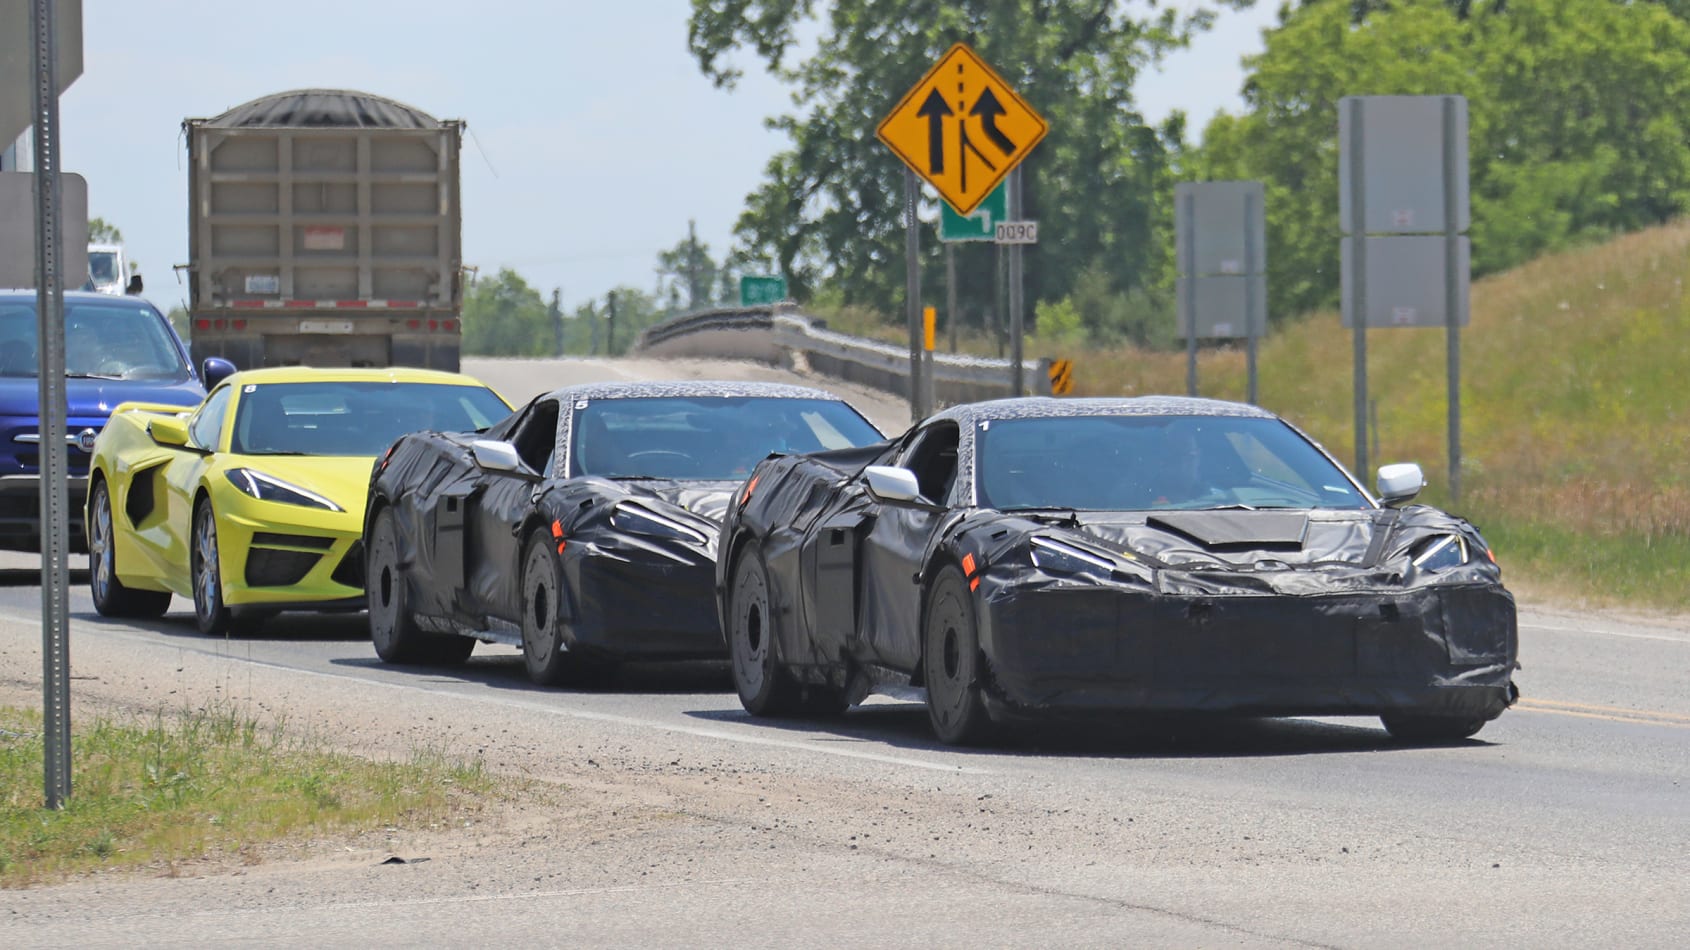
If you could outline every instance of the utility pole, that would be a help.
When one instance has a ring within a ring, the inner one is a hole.
[[[607,325],[608,341],[606,351],[607,356],[616,356],[615,343],[616,294],[613,289],[607,295]]]
[[[696,236],[695,222],[689,218],[689,231],[686,266],[689,295],[689,310],[696,310],[708,303],[706,289],[700,284],[702,279],[700,261],[702,254]]]
[[[554,356],[564,356],[565,338],[563,316],[561,308],[561,288],[554,288],[548,311],[548,316],[553,328],[554,338]]]

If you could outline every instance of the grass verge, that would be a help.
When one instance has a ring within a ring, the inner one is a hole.
[[[219,855],[257,864],[265,846],[284,840],[394,828],[425,827],[481,808],[500,784],[477,762],[458,762],[436,751],[415,751],[407,762],[374,762],[330,751],[322,744],[226,709],[162,712],[129,723],[97,718],[84,726],[72,721],[72,794],[66,807],[54,812],[43,807],[44,738],[40,711],[0,706],[0,888],[50,883],[99,869],[149,867],[173,870],[178,863]]]

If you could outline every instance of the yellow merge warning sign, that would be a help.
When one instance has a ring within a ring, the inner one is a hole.
[[[921,177],[933,185],[958,214],[969,215],[1047,133],[1047,123],[965,44],[958,43],[909,91],[878,127],[876,136]]]

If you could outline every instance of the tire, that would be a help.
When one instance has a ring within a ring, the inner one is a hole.
[[[564,581],[553,537],[547,531],[537,530],[531,533],[524,549],[522,580],[522,648],[525,666],[530,680],[540,685],[582,684],[602,667],[568,651],[561,619],[564,605]]]
[[[172,593],[130,589],[120,581],[115,561],[115,526],[108,484],[102,479],[94,487],[91,499],[88,532],[91,595],[96,609],[102,616],[128,618],[158,618],[167,612],[172,598]]]
[[[994,731],[980,690],[981,661],[973,603],[964,574],[954,566],[943,567],[929,592],[923,620],[923,672],[930,723],[941,742],[953,745],[979,744],[989,739]]]
[[[1463,741],[1477,734],[1488,720],[1406,714],[1387,714],[1381,716],[1382,723],[1392,737],[1402,742],[1426,744],[1448,744]]]
[[[391,509],[382,509],[372,527],[367,559],[366,593],[372,642],[379,657],[385,662],[399,664],[455,665],[464,662],[472,652],[476,641],[467,637],[425,634],[417,625],[409,606],[409,582],[400,563],[396,521]]]
[[[190,570],[197,627],[202,634],[209,636],[226,636],[235,632],[234,612],[224,603],[215,515],[209,500],[203,498],[195,504],[190,542]]]
[[[730,661],[735,687],[744,708],[754,716],[767,717],[789,715],[803,711],[802,696],[797,684],[780,662],[778,614],[772,605],[767,569],[759,547],[754,543],[747,546],[737,558],[729,588],[728,633]]]

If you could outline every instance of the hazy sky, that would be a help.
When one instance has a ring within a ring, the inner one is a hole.
[[[727,249],[744,196],[760,182],[765,161],[785,143],[762,127],[763,118],[787,109],[787,94],[744,56],[738,61],[747,74],[734,92],[718,90],[702,77],[686,47],[687,0],[457,0],[248,2],[244,0],[85,0],[84,72],[61,100],[63,167],[88,179],[90,212],[119,226],[146,280],[146,296],[163,309],[187,300],[170,266],[187,261],[186,153],[179,128],[184,117],[211,117],[256,97],[302,87],[354,88],[400,100],[441,118],[462,118],[469,126],[461,158],[465,261],[486,274],[513,266],[546,294],[556,286],[570,308],[621,284],[651,289],[657,252],[685,238],[689,218],[717,258]],[[1255,10],[1222,14],[1220,27],[1139,87],[1140,106],[1152,120],[1181,107],[1200,125],[1217,109],[1239,110],[1240,56],[1257,51],[1276,4],[1265,0]]]

